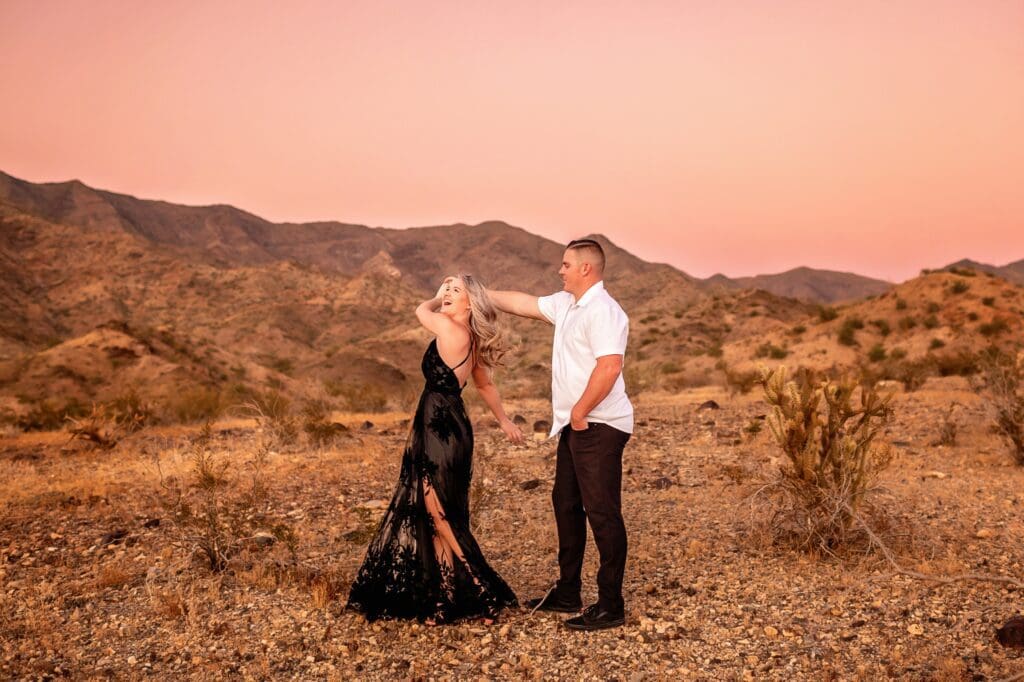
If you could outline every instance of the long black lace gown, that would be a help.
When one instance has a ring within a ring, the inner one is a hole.
[[[403,455],[399,483],[349,593],[348,608],[362,612],[370,621],[382,617],[407,618],[445,622],[468,617],[494,617],[503,608],[518,604],[515,595],[503,579],[488,565],[470,529],[469,495],[472,472],[473,431],[462,400],[461,387],[453,369],[444,364],[433,340],[421,360],[426,384],[420,398]]]

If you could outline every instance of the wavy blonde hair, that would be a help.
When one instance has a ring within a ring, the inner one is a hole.
[[[471,314],[469,324],[472,335],[472,350],[475,363],[482,364],[486,369],[491,369],[502,364],[501,359],[510,349],[504,330],[498,323],[496,310],[483,284],[471,275],[462,273],[457,275],[462,281],[469,298]]]

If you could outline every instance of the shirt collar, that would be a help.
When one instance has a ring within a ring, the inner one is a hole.
[[[576,306],[584,306],[605,290],[602,279],[591,286],[575,303]]]

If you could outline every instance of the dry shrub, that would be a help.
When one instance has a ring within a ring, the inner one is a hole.
[[[165,406],[167,417],[180,423],[192,423],[212,420],[218,417],[223,411],[223,405],[220,391],[212,387],[206,386],[193,386],[175,394],[173,398],[169,400]]]
[[[291,402],[287,397],[277,391],[269,390],[263,393],[256,393],[245,403],[241,407],[243,414],[258,421],[260,430],[264,435],[264,441],[272,449],[280,449],[294,445],[298,439],[299,429],[299,421],[292,413]]]
[[[731,395],[742,394],[749,393],[758,382],[760,377],[759,371],[755,369],[743,371],[735,369],[724,362],[719,362],[718,367],[724,374],[726,385]]]
[[[932,445],[951,446],[956,444],[959,427],[959,422],[955,419],[954,412],[960,403],[953,402],[949,406],[940,425],[939,433]]]
[[[119,564],[106,564],[100,568],[96,575],[95,584],[98,589],[114,588],[115,589],[122,587],[131,581],[133,577],[131,573],[127,571],[123,565]]]
[[[150,408],[133,392],[106,404],[98,405],[94,403],[89,413],[80,417],[66,416],[71,441],[82,441],[101,449],[112,449],[124,437],[141,429],[148,423],[152,416]]]
[[[1017,463],[1024,466],[1024,354],[1014,355],[1008,352],[991,349],[984,356],[982,363],[985,389],[989,402],[995,414],[996,429],[1009,444],[1014,458]]]
[[[109,415],[106,406],[94,404],[90,413],[81,418],[68,417],[68,431],[70,435],[69,442],[76,441],[82,441],[95,448],[110,450],[116,446],[122,435],[115,419]]]
[[[302,427],[310,443],[317,447],[322,447],[330,444],[339,437],[347,433],[348,429],[342,424],[331,421],[331,406],[326,400],[319,398],[306,401],[302,409]]]
[[[820,379],[806,372],[796,381],[788,381],[786,368],[781,366],[774,370],[762,369],[760,381],[772,411],[767,422],[785,457],[776,480],[761,488],[774,502],[770,523],[776,537],[788,536],[802,547],[831,554],[851,541],[864,517],[875,513],[870,499],[879,475],[892,461],[891,449],[874,443],[881,428],[891,417],[890,396],[881,396],[871,388],[860,388],[852,378]]]
[[[232,463],[222,453],[212,450],[212,426],[208,421],[189,445],[189,454],[192,460],[191,480],[186,487],[174,479],[166,479],[161,475],[160,483],[166,495],[163,503],[175,525],[178,544],[190,553],[203,555],[212,571],[222,571],[243,548],[271,546],[278,541],[283,542],[295,560],[297,538],[293,529],[272,512],[263,473],[270,450],[266,440],[260,442],[244,467],[251,473],[247,480],[242,474],[230,471]]]

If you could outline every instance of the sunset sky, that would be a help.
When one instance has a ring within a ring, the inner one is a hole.
[[[768,274],[800,265],[848,271],[898,281],[965,256],[1001,265],[1024,256],[1024,1],[979,0],[614,2],[64,2],[0,0],[0,170],[34,182],[80,179],[91,186],[182,204],[228,203],[275,221],[337,220],[378,226],[403,227],[499,219],[558,240],[598,231],[643,258],[670,263],[695,276]]]

